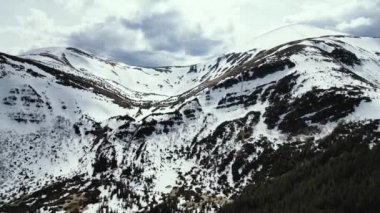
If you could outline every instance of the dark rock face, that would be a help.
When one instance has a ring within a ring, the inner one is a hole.
[[[94,164],[93,165],[94,171],[94,175],[98,173],[104,172],[108,170],[111,170],[117,167],[117,162],[115,158],[115,150],[111,143],[110,143],[106,140],[104,140],[98,148],[96,152],[96,160]]]
[[[44,113],[45,108],[48,112],[51,108],[50,103],[31,86],[26,84],[21,87],[9,90],[8,95],[2,99],[3,104],[11,107],[18,108],[22,107],[21,111],[8,112],[8,117],[18,122],[27,123],[33,123],[38,124],[44,121],[46,116]]]
[[[16,113],[9,113],[9,117],[14,120],[18,122],[29,123],[27,122],[39,124],[45,120],[45,115],[36,113],[28,113],[18,112]]]
[[[358,105],[362,102],[368,102],[372,100],[365,96],[360,87],[347,86],[346,88],[336,88],[332,87],[326,90],[313,88],[312,90],[293,100],[291,98],[291,92],[294,88],[300,75],[292,74],[283,78],[277,82],[267,87],[267,89],[262,93],[261,98],[262,102],[268,100],[270,104],[266,109],[264,116],[265,118],[265,122],[269,128],[277,127],[284,132],[296,135],[299,134],[306,134],[309,132],[319,131],[307,123],[315,123],[325,124],[328,122],[333,122],[348,115],[353,112]],[[279,119],[284,116],[281,121]]]
[[[196,157],[200,161],[201,165],[208,167],[214,162],[211,159],[212,156],[202,156],[201,153],[204,152],[208,152],[213,150],[217,151],[218,146],[220,146],[228,141],[233,139],[238,140],[244,140],[245,138],[249,138],[252,133],[253,129],[252,127],[259,121],[260,113],[258,112],[249,112],[244,118],[236,120],[223,123],[219,125],[213,133],[199,141],[197,138],[194,138],[192,146],[192,150],[188,157]],[[230,160],[221,160],[221,164],[216,167],[219,167],[219,171],[222,171],[230,161]],[[223,156],[219,156],[216,152],[213,158],[223,158]],[[217,141],[222,141],[219,143],[217,145]],[[226,158],[231,159],[231,157]],[[238,136],[236,139],[236,135]],[[228,155],[231,156],[231,154]]]
[[[270,74],[272,74],[276,72],[284,70],[287,68],[289,69],[295,67],[295,64],[291,61],[288,59],[284,59],[286,60],[278,60],[272,61],[268,63],[264,63],[263,65],[259,65],[258,67],[254,67],[249,70],[249,72],[245,72],[243,76],[243,79],[250,80],[254,80],[260,78],[262,78]],[[253,71],[251,75],[250,71]]]
[[[245,71],[242,71],[241,75],[237,77],[231,78],[228,79],[219,83],[215,86],[214,85],[213,90],[223,88],[229,88],[243,81],[247,81],[252,80],[263,78],[268,75],[272,74],[276,72],[283,71],[286,69],[290,69],[296,66],[295,65],[294,63],[288,59],[282,60],[278,59],[280,60],[270,59],[272,60],[265,61],[261,64],[255,63],[253,65],[249,64],[244,66]]]
[[[265,122],[268,126],[268,128],[274,128],[276,124],[279,120],[280,115],[287,110],[286,106],[291,94],[290,93],[295,85],[296,85],[296,81],[298,77],[297,75],[288,75],[274,84],[270,85],[262,94],[261,99],[265,101],[268,100],[272,105],[268,106],[264,115],[265,119]]]
[[[305,133],[309,131],[314,131],[312,127],[307,124],[310,120],[310,123],[317,123],[324,124],[328,122],[332,122],[344,117],[353,112],[354,110],[362,101],[369,102],[370,98],[363,96],[363,94],[359,88],[342,89],[338,88],[332,88],[328,90],[313,89],[302,96],[289,103],[288,101],[284,100],[277,102],[273,102],[272,106],[268,107],[265,117],[267,117],[265,121],[269,127],[274,126],[278,124],[278,128],[283,131],[288,133],[295,134]],[[279,117],[286,113],[281,122],[277,123],[279,121]]]
[[[138,138],[144,138],[142,137],[153,135],[151,134],[155,131],[155,127],[157,123],[157,121],[153,119],[150,121],[146,121],[140,126],[139,130],[135,133],[135,137]]]
[[[230,79],[225,80],[214,87],[213,89],[225,88],[229,88],[233,86],[234,85],[238,84],[240,82],[239,80],[234,78],[230,78]]]
[[[258,101],[262,92],[262,87],[257,87],[251,94],[247,95],[242,95],[235,93],[229,93],[224,96],[218,103],[217,109],[224,108],[229,108],[235,106],[242,105],[245,107],[251,106],[256,104]]]
[[[40,74],[36,72],[31,69],[27,69],[26,72],[30,74],[32,76],[38,78],[42,78],[47,76]]]
[[[331,56],[336,59],[345,64],[351,66],[356,65],[360,65],[361,62],[360,61],[355,54],[343,48],[336,48],[331,52]]]

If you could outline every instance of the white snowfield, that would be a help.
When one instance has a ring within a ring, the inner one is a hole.
[[[293,25],[272,31],[252,40],[249,51],[227,54],[207,62],[189,66],[150,68],[136,67],[96,56],[85,51],[72,48],[47,48],[30,51],[16,58],[29,60],[93,83],[94,87],[82,88],[60,82],[57,76],[27,62],[4,55],[0,56],[0,206],[62,180],[81,174],[88,181],[112,174],[113,178],[127,185],[139,199],[129,200],[130,206],[112,192],[112,187],[98,186],[102,197],[107,197],[106,201],[90,204],[82,210],[93,213],[106,203],[112,210],[120,212],[133,212],[146,209],[151,203],[161,203],[166,195],[173,193],[180,187],[198,191],[208,199],[214,199],[217,205],[222,205],[234,194],[227,189],[240,190],[251,181],[247,174],[238,180],[233,175],[231,162],[222,169],[215,168],[231,153],[238,153],[246,143],[254,143],[264,137],[273,142],[273,147],[293,139],[301,139],[311,135],[299,134],[293,137],[279,127],[269,128],[265,121],[270,101],[259,98],[253,104],[241,104],[254,98],[250,95],[256,91],[263,95],[264,91],[287,77],[297,76],[287,98],[291,102],[315,89],[328,90],[341,87],[343,93],[351,88],[359,88],[361,97],[368,98],[372,101],[362,101],[354,110],[338,120],[324,123],[311,122],[307,124],[322,130],[312,136],[320,138],[330,133],[340,120],[380,119],[380,39],[356,37],[336,32],[303,25]],[[286,65],[282,69],[257,77],[252,77],[261,66],[287,59],[295,66]],[[117,166],[102,173],[94,173],[94,166],[100,152],[108,159],[114,158]],[[230,122],[228,128],[223,129],[223,137],[217,137],[209,150],[207,143],[199,142],[212,136],[224,122]],[[131,103],[127,108],[106,92],[97,92],[97,86],[120,95]],[[351,55],[338,55],[336,59],[330,57],[336,49],[344,49],[355,55],[360,62],[351,64]],[[252,127],[252,134],[245,140],[239,140],[241,125]],[[131,168],[142,172],[125,176],[123,172]],[[152,124],[155,129],[139,135],[139,131]],[[259,149],[246,159],[251,162],[257,159]],[[107,129],[101,136],[93,132],[96,127]],[[180,196],[183,210],[191,204]],[[244,70],[251,75],[242,81],[240,75]],[[218,86],[234,79],[241,79],[228,86]],[[135,119],[126,125],[127,121],[119,116],[128,116]],[[278,124],[285,120],[286,114],[281,114]],[[221,185],[218,180],[223,176],[227,180]],[[296,46],[304,48],[298,51],[291,49]],[[279,45],[284,45],[272,51],[267,51]],[[311,117],[318,111],[303,116]],[[257,118],[251,112],[259,112]],[[245,121],[231,122],[238,119]]]
[[[245,44],[250,47],[254,47],[260,49],[268,49],[278,45],[292,41],[323,36],[342,35],[348,35],[345,33],[339,32],[307,25],[299,24],[293,24],[278,28],[263,34],[255,38],[251,42],[253,43]]]
[[[121,91],[130,98],[137,100],[157,101],[164,100],[173,96],[177,96],[186,92],[203,82],[214,79],[223,74],[226,69],[236,66],[240,61],[233,63],[228,63],[224,56],[206,63],[197,64],[192,66],[165,67],[153,68],[147,68],[131,66],[121,63],[112,61],[108,59],[102,59],[84,51],[71,48],[48,48],[29,51],[23,57],[35,60],[60,70],[86,78],[93,79],[99,79],[108,83],[116,89]]]

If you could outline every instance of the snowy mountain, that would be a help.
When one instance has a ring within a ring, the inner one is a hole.
[[[271,48],[278,45],[292,41],[310,38],[323,36],[330,35],[347,35],[347,34],[340,32],[320,28],[312,26],[305,25],[299,24],[293,24],[291,25],[287,25],[273,30],[263,34],[253,39],[252,43],[246,45],[250,46],[254,46],[256,48],[266,49],[267,48]]]
[[[210,61],[189,66],[148,68],[131,66],[99,57],[85,51],[74,48],[50,48],[33,50],[17,57],[0,52],[0,171],[0,212],[43,212],[66,211],[92,212],[109,210],[121,212],[134,212],[157,211],[163,208],[171,208],[181,211],[216,211],[225,204],[231,202],[246,186],[255,182],[259,178],[269,178],[277,171],[270,159],[276,151],[285,146],[297,144],[311,144],[316,147],[344,123],[352,122],[362,125],[369,122],[375,126],[373,132],[380,132],[380,38],[357,37],[300,25],[275,30],[253,40],[251,50],[223,55]],[[380,136],[366,142],[370,150],[380,142]]]

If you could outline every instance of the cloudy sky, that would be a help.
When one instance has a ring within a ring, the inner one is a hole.
[[[134,65],[152,66],[165,65],[182,65],[196,62],[203,59],[240,48],[255,37],[268,31],[285,25],[299,23],[312,25],[362,36],[380,36],[380,0],[232,0],[97,0],[20,0],[14,1],[0,0],[0,51],[15,54],[19,54],[25,51],[36,48],[58,46],[72,46],[80,48],[106,56]]]

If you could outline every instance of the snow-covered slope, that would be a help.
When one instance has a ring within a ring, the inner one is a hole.
[[[122,212],[147,211],[167,205],[183,210],[214,211],[231,199],[256,178],[254,174],[271,168],[266,155],[284,144],[301,143],[312,140],[317,147],[319,139],[329,135],[340,122],[380,119],[380,39],[341,35],[303,26],[295,26],[274,31],[264,36],[251,51],[227,54],[205,63],[190,66],[150,68],[135,67],[105,59],[75,48],[50,48],[31,51],[21,56],[0,55],[0,89],[1,106],[0,143],[3,148],[0,152],[0,211],[22,211],[26,209],[52,211],[57,210],[93,212],[108,208]]]
[[[190,66],[172,67],[145,68],[132,66],[97,57],[89,53],[73,48],[48,48],[29,51],[21,57],[32,59],[40,62],[46,65],[84,78],[104,81],[108,86],[120,91],[129,98],[134,100],[149,101],[157,101],[164,100],[170,97],[177,96],[192,89],[197,85],[203,82],[212,80],[223,74],[227,69],[235,66],[251,58],[254,52],[252,51],[238,55],[230,54],[220,57],[207,63],[203,63]]]
[[[308,25],[296,24],[292,24],[275,29],[269,32],[263,34],[253,39],[249,45],[256,48],[261,49],[265,49],[273,47],[291,41],[316,37],[332,35],[348,35],[344,33],[331,30],[325,29],[320,28]]]

